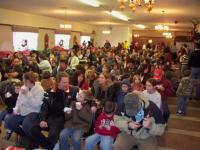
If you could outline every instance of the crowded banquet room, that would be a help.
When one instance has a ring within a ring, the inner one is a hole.
[[[0,150],[200,150],[200,12],[200,0],[0,0]]]

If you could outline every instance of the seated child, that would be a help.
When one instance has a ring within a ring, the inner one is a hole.
[[[7,114],[9,114],[13,113],[13,108],[15,107],[16,103],[19,93],[20,90],[22,85],[22,82],[18,82],[14,83],[14,93],[10,92],[12,91],[7,91],[5,94],[4,100],[5,104],[7,107],[1,112],[0,113],[0,127],[2,122],[3,121]],[[9,130],[7,130],[6,137],[7,141],[10,137],[12,132]]]
[[[95,134],[92,135],[87,138],[85,144],[85,150],[93,150],[95,149],[95,145],[99,143],[97,142],[100,142],[100,146],[102,150],[112,150],[112,145],[115,139],[120,131],[114,124],[114,116],[116,107],[115,103],[114,103],[110,101],[106,101],[103,111],[97,119],[95,126]]]
[[[84,133],[88,131],[91,125],[92,116],[93,110],[92,112],[92,108],[89,103],[93,98],[92,93],[88,90],[80,90],[78,94],[77,93],[77,97],[76,101],[72,101],[70,105],[70,108],[66,107],[65,108],[64,110],[65,114],[65,125],[63,126],[66,128],[62,130],[60,134],[59,141],[56,145],[55,144],[54,150],[70,150],[71,146],[69,143],[69,139],[71,138],[73,150],[81,150],[81,142],[80,140]]]

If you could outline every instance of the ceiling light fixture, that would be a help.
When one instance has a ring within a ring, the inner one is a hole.
[[[163,31],[168,31],[169,29],[170,28],[166,25],[156,25],[155,28],[155,30],[161,31],[165,30]]]
[[[67,29],[72,28],[72,25],[70,24],[60,24],[60,28]]]
[[[110,34],[112,32],[109,30],[103,30],[102,33],[105,34]]]
[[[134,38],[139,38],[140,35],[138,34],[134,34]]]
[[[120,4],[119,8],[123,11],[126,7],[126,3],[129,2],[129,4],[128,4],[132,11],[134,12],[136,11],[136,7],[142,7],[144,5],[147,9],[148,12],[151,12],[153,8],[153,4],[155,3],[155,0],[118,0]]]
[[[143,29],[147,28],[145,26],[141,24],[139,24],[135,25],[139,28]]]
[[[164,24],[160,24],[155,26],[155,30],[160,31],[169,31],[169,26],[168,26]],[[164,21],[164,17],[165,11],[164,10],[162,11],[163,17],[163,23]]]
[[[60,28],[64,29],[68,29],[72,28],[72,25],[70,24],[60,24]],[[65,6],[64,10],[65,9],[64,11],[66,12],[64,12],[66,17],[67,19],[67,8]]]
[[[151,40],[148,40],[148,43],[151,44],[153,43],[153,40],[149,39]]]
[[[164,32],[163,35],[164,36],[167,38],[172,38],[172,33],[170,32]]]
[[[166,35],[166,38],[171,39],[172,37],[172,35],[168,35],[167,37]]]
[[[81,2],[87,5],[89,5],[95,7],[100,7],[100,5],[99,1],[95,0],[78,0]]]
[[[165,32],[164,31],[163,36],[168,36],[172,35],[171,32]]]
[[[128,21],[129,19],[129,18],[120,12],[116,11],[106,11],[106,13],[114,17],[124,21]]]
[[[107,25],[106,29],[101,32],[104,34],[110,34],[112,30],[112,28],[110,24],[109,15],[107,15]],[[107,11],[110,12],[112,11]]]

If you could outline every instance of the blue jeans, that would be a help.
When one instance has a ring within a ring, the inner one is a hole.
[[[85,150],[93,150],[95,149],[95,145],[99,144],[97,143],[100,142],[100,144],[101,150],[112,150],[112,145],[114,141],[114,138],[110,136],[103,136],[96,133],[92,135],[87,138],[85,142]]]
[[[6,115],[6,116],[4,120],[5,122],[5,127],[10,130],[11,130],[20,135],[24,135],[24,133],[21,127],[19,126],[22,125],[23,121],[25,117],[26,116],[17,115],[13,114],[10,114]]]
[[[48,117],[47,121],[48,127],[49,128],[40,128],[39,123],[40,125],[40,115],[41,114],[33,112],[35,113],[29,113],[31,114],[27,115],[23,122],[23,130],[27,136],[33,140],[37,144],[48,150],[52,150],[54,147],[54,146],[58,140],[59,139],[59,135],[61,131],[63,128],[64,121],[63,120],[61,116],[61,118],[57,117],[58,118],[53,118],[53,121],[51,117]],[[42,132],[44,130],[48,131],[48,137],[44,136]]]
[[[73,145],[74,150],[81,150],[81,144],[80,140],[84,133],[84,130],[80,129],[67,128],[61,131],[63,132],[60,133],[59,144],[58,142],[55,147],[54,150],[59,150],[59,145],[60,143],[60,150],[70,150],[70,145],[68,141],[68,140],[71,136],[72,143],[72,147]]]
[[[200,80],[200,68],[196,68],[192,67],[191,70],[191,78],[193,79]],[[199,101],[200,99],[200,85],[198,85],[196,91],[196,97]]]
[[[177,107],[177,111],[181,111],[185,113],[186,113],[186,109],[187,105],[188,102],[190,97],[188,96],[180,96],[179,98],[178,96]]]
[[[0,112],[0,124],[4,119],[7,114],[8,114],[7,110],[3,110],[5,111]]]
[[[167,101],[166,100],[162,100],[161,107],[161,111],[163,115],[163,117],[166,123],[167,123],[170,116],[170,112]]]

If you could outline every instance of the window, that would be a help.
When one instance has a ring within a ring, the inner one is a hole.
[[[32,50],[37,50],[38,42],[38,33],[28,32],[13,32],[13,39],[14,51]]]
[[[81,44],[83,44],[85,42],[87,46],[88,42],[89,40],[90,42],[91,38],[90,36],[81,36]]]
[[[69,49],[70,37],[70,35],[60,34],[56,34],[55,37],[55,45],[58,46],[62,47],[66,49]]]

